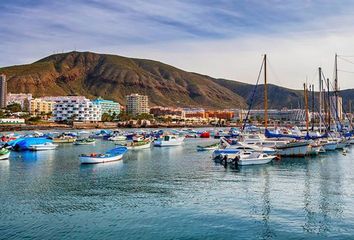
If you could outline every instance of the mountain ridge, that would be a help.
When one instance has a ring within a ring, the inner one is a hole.
[[[83,95],[90,98],[101,97],[117,101],[124,105],[126,95],[132,93],[148,94],[151,105],[178,107],[201,107],[213,109],[238,108],[244,108],[248,106],[250,97],[255,85],[224,79],[219,79],[193,72],[188,72],[170,65],[157,61],[146,59],[131,58],[109,54],[99,54],[91,52],[77,52],[72,52],[50,55],[30,64],[12,66],[0,68],[0,72],[5,73],[8,77],[8,92],[17,93],[21,92],[32,93],[34,97],[54,95]],[[294,90],[270,84],[268,88],[269,104],[270,108],[294,107],[300,105],[303,95],[302,90]],[[263,85],[258,85],[255,100],[253,107],[262,109],[263,95]],[[345,90],[347,97],[353,99],[354,89]]]

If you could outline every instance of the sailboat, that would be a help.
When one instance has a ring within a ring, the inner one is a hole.
[[[277,154],[281,156],[296,157],[303,157],[307,155],[308,150],[310,142],[306,140],[295,140],[288,142],[276,147],[277,153]],[[269,132],[268,127],[268,105],[267,84],[267,57],[268,56],[264,55],[264,106],[264,115],[265,129],[265,133],[266,137]]]

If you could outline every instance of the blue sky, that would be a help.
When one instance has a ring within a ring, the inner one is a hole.
[[[354,2],[345,0],[338,1],[326,0],[319,1],[305,0],[290,1],[272,0],[163,0],[62,0],[58,1],[38,0],[0,0],[0,47],[1,51],[0,66],[29,63],[53,53],[76,50],[108,53],[159,60],[189,71],[198,72],[216,77],[232,79],[250,83],[254,83],[263,53],[267,53],[271,64],[270,82],[292,88],[300,88],[305,80],[316,83],[316,71],[319,65],[323,67],[328,77],[332,77],[334,52],[345,55],[354,55],[354,14]],[[354,74],[340,72],[340,84],[342,88],[354,88]],[[354,65],[342,60],[339,65],[343,70],[354,71]]]

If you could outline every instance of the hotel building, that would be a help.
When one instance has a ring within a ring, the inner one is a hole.
[[[40,98],[36,99],[34,99],[30,100],[30,113],[33,115],[43,114],[52,113],[54,109],[55,102],[53,101],[47,101]]]
[[[44,100],[50,100],[55,102],[53,111],[53,115],[54,121],[60,122],[63,121],[75,121],[90,122],[94,122],[101,121],[101,114],[102,116],[101,105],[95,104],[91,101],[83,96],[62,96],[60,97],[45,97]]]
[[[131,94],[131,95],[126,96],[126,111],[128,114],[137,115],[144,113],[149,113],[148,102],[148,96],[144,95],[135,94]]]
[[[6,76],[5,74],[1,74],[0,77],[0,108],[5,108],[7,103],[6,99],[7,97],[7,87]]]
[[[111,100],[105,100],[101,98],[99,98],[94,100],[93,99],[93,103],[101,106],[101,110],[102,114],[106,113],[111,114],[115,113],[117,116],[120,112],[120,109],[121,107],[119,103]]]
[[[21,93],[17,94],[12,93],[8,93],[7,96],[7,105],[14,104],[12,103],[16,103],[20,105],[21,105],[22,110],[26,110],[25,111],[29,110],[30,106],[30,102],[32,99],[32,94]]]

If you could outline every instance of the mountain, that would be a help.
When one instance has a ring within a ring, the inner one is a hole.
[[[101,54],[89,52],[75,52],[51,55],[31,64],[0,68],[0,72],[5,73],[8,77],[8,92],[17,93],[21,92],[32,93],[34,97],[54,95],[84,95],[90,98],[101,96],[106,99],[116,100],[124,105],[126,95],[132,93],[144,94],[149,96],[150,105],[189,107],[203,107],[212,109],[239,108],[248,107],[254,86],[230,80],[217,79],[204,75],[185,71],[157,61],[124,57],[115,55]],[[268,85],[269,108],[296,107],[302,102],[302,91],[293,90],[273,85]],[[254,106],[263,107],[263,85],[259,85],[257,89]],[[353,95],[353,89],[346,93],[349,97]]]

